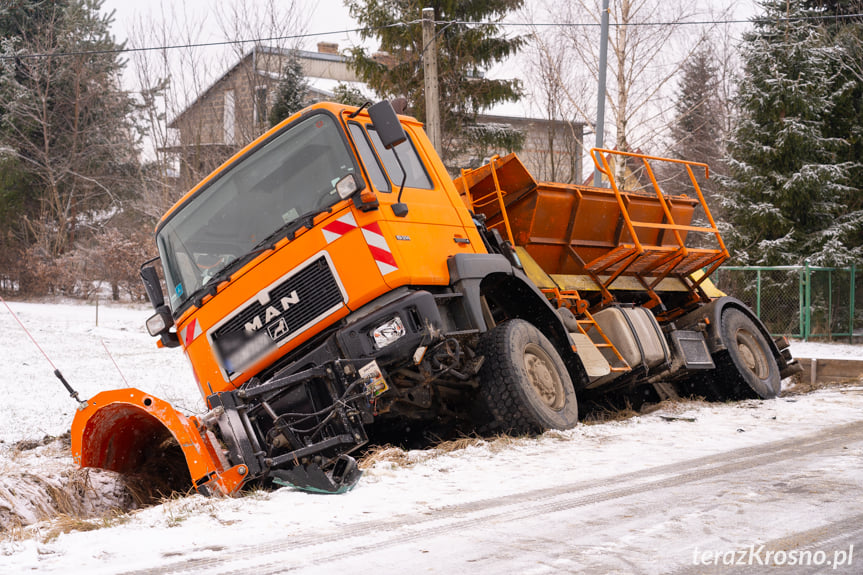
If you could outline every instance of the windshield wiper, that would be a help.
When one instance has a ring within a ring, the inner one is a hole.
[[[321,213],[328,213],[332,212],[332,206],[327,206],[329,207],[312,210],[286,223],[278,228],[255,246],[249,253],[249,254],[272,249],[282,238],[286,238],[290,240],[294,240],[296,232],[303,228],[310,229],[314,226],[314,218]]]
[[[191,302],[199,309],[203,304],[203,299],[208,295],[212,297],[216,295],[218,285],[227,279],[235,271],[253,259],[259,254],[274,249],[276,244],[283,238],[294,239],[296,232],[303,228],[310,229],[314,226],[314,218],[319,214],[332,212],[332,205],[325,208],[312,210],[282,225],[246,253],[228,263],[212,277],[205,282],[203,286],[192,293],[186,302]]]

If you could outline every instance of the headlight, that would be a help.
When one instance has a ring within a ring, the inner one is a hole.
[[[405,335],[406,331],[400,317],[396,316],[374,329],[372,333],[372,337],[378,349],[384,348]]]

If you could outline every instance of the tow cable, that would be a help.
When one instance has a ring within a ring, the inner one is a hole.
[[[70,395],[79,405],[79,409],[84,409],[88,407],[88,403],[80,399],[78,393],[71,386],[60,371],[54,364],[46,353],[8,304],[4,298],[0,294],[0,300],[12,316],[21,327],[54,370],[54,375],[58,378]]]

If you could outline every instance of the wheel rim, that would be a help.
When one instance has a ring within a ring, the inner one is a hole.
[[[744,367],[750,371],[759,379],[766,379],[769,375],[769,366],[765,355],[754,334],[745,329],[739,329],[736,336],[736,341],[739,355]]]
[[[551,357],[536,344],[530,343],[526,346],[524,353],[524,363],[531,385],[542,402],[554,411],[559,411],[564,407],[566,399],[562,382]]]

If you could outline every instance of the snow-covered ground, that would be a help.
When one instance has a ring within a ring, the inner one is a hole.
[[[792,356],[802,358],[831,359],[842,359],[863,360],[863,345],[835,342],[809,341],[793,340],[791,344]]]
[[[410,465],[380,462],[368,469],[353,492],[337,496],[314,495],[286,488],[232,499],[181,498],[105,521],[103,528],[53,536],[51,523],[0,534],[0,572],[112,573],[163,568],[171,572],[328,572],[318,543],[330,540],[338,547],[345,537],[361,537],[354,546],[367,554],[377,572],[451,572],[454,567],[466,572],[526,572],[517,557],[506,563],[470,563],[474,548],[446,523],[529,492],[538,501],[562,494],[561,485],[576,490],[615,484],[626,474],[652,474],[661,479],[664,467],[724,453],[732,454],[793,438],[805,439],[863,419],[863,387],[824,390],[765,402],[752,401],[730,404],[680,403],[626,421],[581,426],[565,432],[549,432],[538,438],[484,442],[450,453],[409,452]],[[11,303],[14,310],[83,398],[107,388],[131,386],[143,388],[189,411],[204,410],[184,355],[179,350],[158,350],[142,326],[149,313],[147,307],[99,306],[99,327],[95,326],[95,305]],[[52,370],[5,309],[0,306],[0,341],[4,367],[0,387],[3,400],[0,434],[0,481],[26,469],[53,474],[72,467],[70,458],[57,442],[22,452],[12,448],[17,441],[61,434],[69,429],[75,405],[53,375]],[[618,572],[666,572],[685,563],[692,550],[654,542],[640,544],[656,555],[652,562],[638,563],[631,530],[622,526],[609,530],[602,546],[585,546],[579,553],[632,555],[631,567]],[[691,535],[702,548],[737,548],[750,543],[752,524],[721,524]],[[758,528],[764,541],[827,522],[814,513],[793,509]],[[792,352],[801,356],[861,358],[863,346],[793,343]],[[488,552],[504,548],[513,524],[500,518],[481,525]],[[842,455],[853,457],[854,465],[836,464],[830,475],[860,477],[861,445],[850,440]],[[390,555],[373,556],[375,546],[402,532],[410,540],[412,529],[419,535],[412,547],[394,547]],[[275,560],[263,569],[250,569],[262,556]],[[129,384],[124,382],[106,351],[107,347]],[[326,561],[334,562],[346,552],[327,553]],[[863,513],[847,503],[840,510]],[[584,569],[571,566],[558,570],[576,572]]]
[[[9,302],[9,306],[83,400],[103,390],[134,387],[147,391],[191,413],[204,411],[204,406],[185,356],[180,350],[157,349],[155,340],[145,331],[144,322],[153,312],[149,305],[120,305],[71,303],[67,304]],[[58,436],[68,431],[77,405],[53,373],[53,369],[5,307],[0,304],[0,345],[3,367],[0,373],[0,394],[3,404],[0,420],[0,442],[10,443],[24,439],[40,439],[47,435]]]

